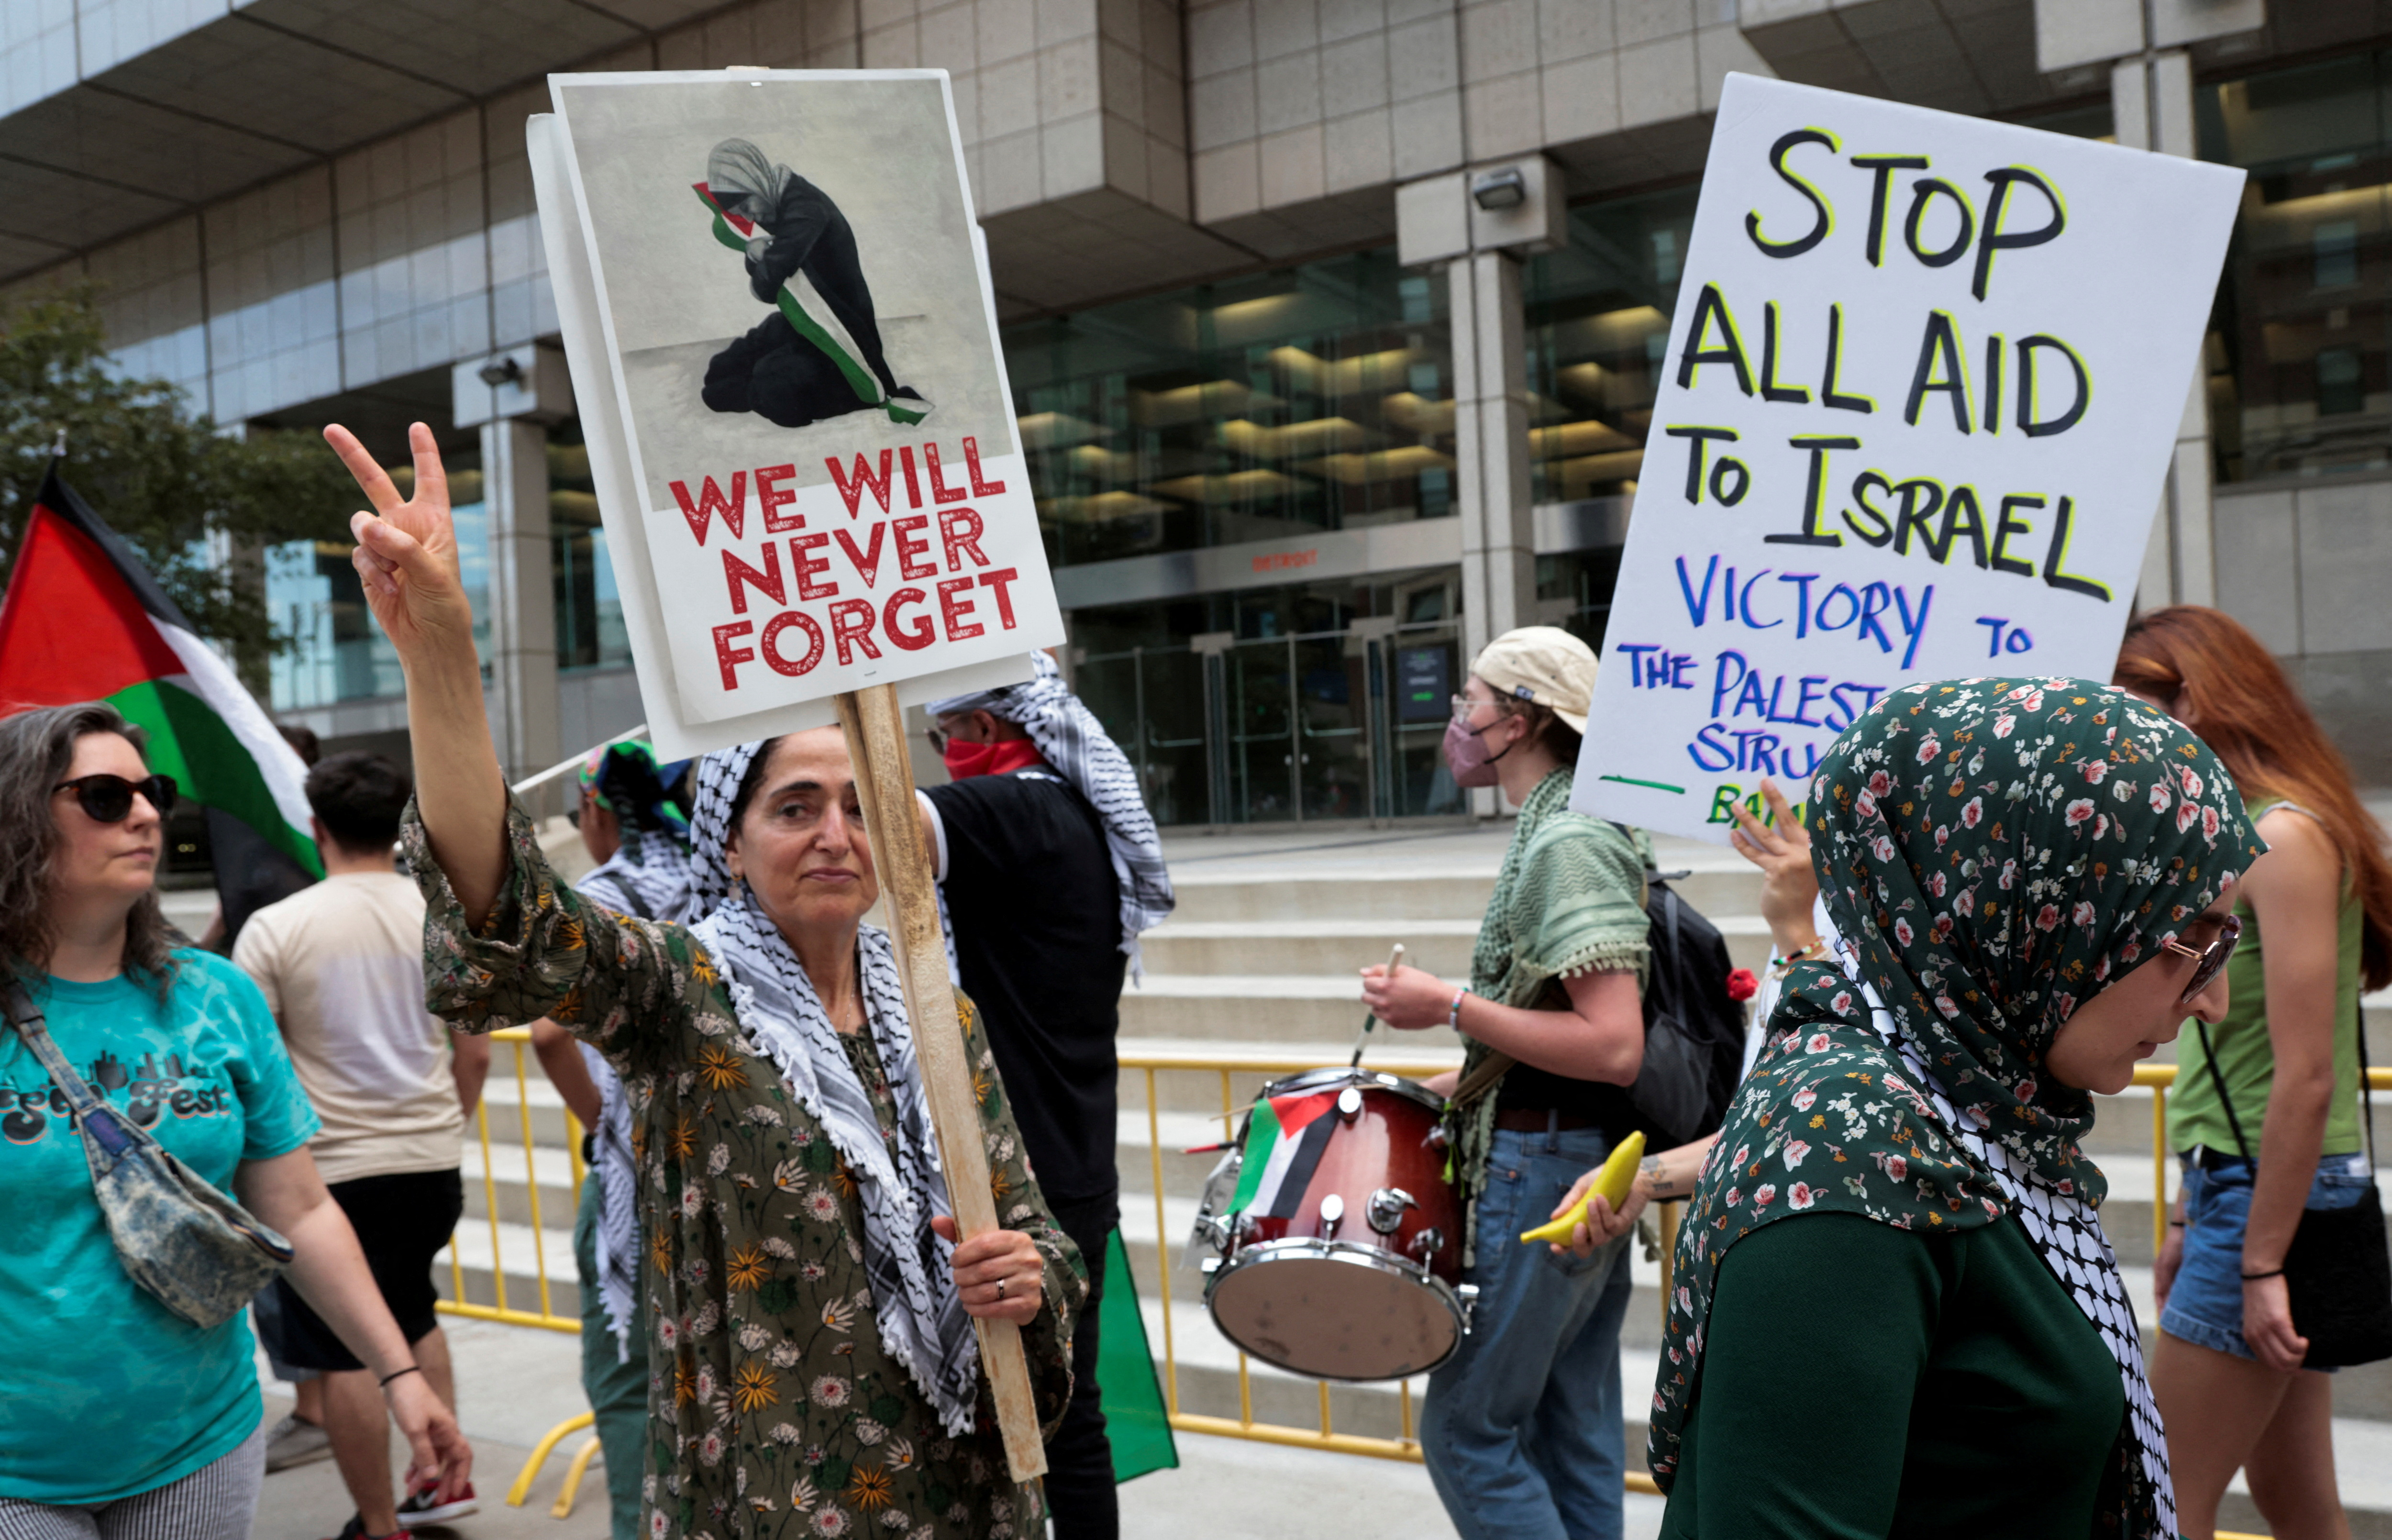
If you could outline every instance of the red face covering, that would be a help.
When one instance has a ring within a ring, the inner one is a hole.
[[[1007,773],[1042,763],[1034,743],[1026,738],[992,743],[976,743],[949,738],[942,749],[942,759],[952,778],[958,780],[982,776]]]

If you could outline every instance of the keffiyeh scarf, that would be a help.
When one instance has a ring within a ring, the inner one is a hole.
[[[1842,959],[1798,966],[1769,1025],[1771,1042],[1733,1103],[1679,1233],[1675,1277],[1648,1435],[1648,1465],[1665,1491],[1673,1480],[1720,1262],[1733,1243],[1763,1224],[1810,1212],[1848,1212],[1904,1229],[1965,1231],[2016,1214],[2037,1254],[2097,1330],[2118,1365],[2128,1410],[2093,1532],[2135,1540],[2174,1540],[2176,1519],[2161,1423],[2145,1377],[2133,1310],[2097,1214],[2107,1182],[2077,1144],[2094,1118],[2090,1096],[2047,1078],[2044,1055],[2072,1011],[2178,934],[2264,852],[2229,776],[2206,747],[2171,718],[2107,685],[2065,679],[1978,679],[1913,685],[1886,696],[1837,742],[1814,780],[1808,815],[1826,907],[1842,943]]]
[[[930,702],[926,709],[932,717],[982,711],[1021,726],[1045,760],[1086,798],[1101,818],[1119,886],[1123,950],[1136,961],[1139,933],[1167,919],[1176,905],[1176,895],[1134,767],[1092,712],[1068,689],[1053,659],[1043,651],[1031,653],[1036,676],[1022,684]]]
[[[870,1036],[897,1108],[895,1137],[886,1141],[868,1095],[800,962],[744,883],[732,879],[724,855],[734,799],[760,743],[707,755],[700,764],[693,823],[693,865],[702,920],[691,928],[720,968],[742,1028],[830,1139],[856,1181],[864,1221],[862,1246],[883,1345],[931,1403],[950,1436],[972,1429],[979,1367],[976,1336],[952,1280],[951,1244],[934,1235],[930,1220],[952,1213],[890,944],[885,931],[860,925],[857,939],[859,983]]]

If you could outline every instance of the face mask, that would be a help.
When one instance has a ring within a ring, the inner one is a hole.
[[[1488,724],[1488,728],[1473,730],[1460,718],[1450,721],[1443,740],[1444,756],[1457,786],[1467,789],[1492,787],[1500,782],[1497,762],[1517,746],[1516,742],[1499,752],[1490,752],[1484,735],[1494,724]]]
[[[1039,763],[1040,757],[1034,742],[1025,738],[995,743],[977,743],[949,738],[942,748],[942,757],[951,777],[956,781],[982,776],[1006,773]]]

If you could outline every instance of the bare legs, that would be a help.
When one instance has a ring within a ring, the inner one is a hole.
[[[386,1535],[397,1529],[390,1455],[389,1418],[379,1385],[370,1370],[324,1373],[317,1382],[324,1385],[323,1413],[335,1460],[368,1535]],[[412,1345],[416,1359],[436,1395],[453,1411],[455,1403],[453,1367],[444,1333],[437,1327]]]
[[[2253,1498],[2278,1540],[2348,1540],[2350,1532],[2337,1495],[2331,1435],[2331,1380],[2313,1372],[2278,1373],[2253,1361],[2191,1344],[2161,1331],[2153,1341],[2149,1375],[2165,1424],[2181,1533],[2190,1540],[2212,1540],[2219,1504],[2238,1468],[2245,1470]]]

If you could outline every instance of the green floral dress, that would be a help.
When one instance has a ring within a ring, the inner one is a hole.
[[[974,1433],[952,1439],[907,1373],[882,1348],[863,1259],[857,1190],[826,1137],[743,1033],[715,966],[685,927],[622,917],[574,893],[546,864],[522,810],[511,807],[506,832],[513,860],[495,909],[478,932],[470,928],[411,808],[402,842],[426,898],[425,968],[429,1008],[456,1027],[475,1032],[552,1018],[601,1051],[623,1076],[632,1113],[649,1278],[650,1432],[644,1518],[649,1540],[877,1535],[901,1540],[1043,1535],[1039,1489],[1010,1483],[985,1380]],[[1070,1399],[1070,1336],[1087,1286],[1085,1266],[1034,1185],[976,1012],[959,998],[1000,1218],[1030,1236],[1045,1259],[1045,1309],[1020,1333],[1044,1431],[1051,1435]],[[850,1052],[887,1134],[896,1114],[878,1060],[857,1034]]]

